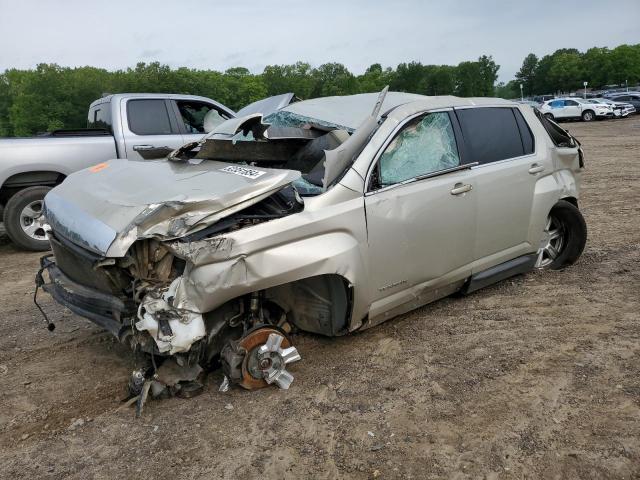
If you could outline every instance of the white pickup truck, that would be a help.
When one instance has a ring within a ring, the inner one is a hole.
[[[213,100],[199,96],[168,94],[114,94],[96,100],[89,106],[87,130],[58,131],[35,137],[0,139],[0,217],[4,222],[6,233],[15,244],[28,250],[45,250],[49,248],[45,222],[42,213],[42,200],[49,189],[63,181],[69,174],[114,158],[139,159],[161,158],[183,144],[201,139],[205,133],[223,121],[236,116],[235,112]]]

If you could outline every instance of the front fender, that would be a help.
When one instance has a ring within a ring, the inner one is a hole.
[[[174,305],[194,311],[205,313],[213,310],[231,299],[253,292],[324,274],[338,274],[354,286],[353,310],[351,330],[359,326],[368,309],[369,301],[366,285],[367,273],[367,253],[366,230],[361,199],[316,211],[304,212],[268,222],[229,234],[191,243],[186,247],[170,246],[176,254],[188,261],[176,293]]]

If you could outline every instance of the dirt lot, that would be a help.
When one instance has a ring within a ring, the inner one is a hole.
[[[119,409],[132,363],[131,353],[97,328],[41,297],[59,327],[50,334],[32,302],[34,274],[40,255],[18,252],[3,235],[0,239],[0,302],[3,311],[0,344],[0,473],[1,478],[355,478],[640,478],[640,120],[640,116],[631,119],[566,126],[584,143],[587,163],[581,206],[590,230],[587,248],[580,262],[566,271],[535,273],[503,282],[465,298],[449,298],[396,319],[369,331],[335,340],[300,334],[294,339],[304,359],[292,368],[296,379],[290,391],[267,389],[252,393],[236,389],[219,394],[220,373],[211,374],[205,394],[191,400],[175,399],[149,402],[142,419],[135,419],[131,409]]]

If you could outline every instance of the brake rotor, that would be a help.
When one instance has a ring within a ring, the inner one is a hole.
[[[239,385],[246,389],[252,390],[265,387],[273,383],[286,390],[293,380],[293,376],[286,370],[286,364],[301,360],[296,348],[291,346],[289,339],[281,332],[273,328],[265,327],[253,331],[239,341],[239,346],[247,352],[242,363],[242,379]]]

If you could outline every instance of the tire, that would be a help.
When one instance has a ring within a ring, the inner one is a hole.
[[[582,119],[584,122],[588,122],[592,121],[596,119],[595,113],[594,112],[590,110],[587,110],[582,113]]]
[[[568,201],[560,200],[552,209],[549,214],[538,252],[536,267],[542,269],[559,270],[576,262],[583,252],[587,238],[587,227],[584,219],[579,209]]]
[[[5,230],[9,238],[18,246],[24,249],[34,251],[44,251],[50,248],[48,237],[45,230],[44,217],[40,216],[36,217],[37,213],[41,212],[44,198],[51,188],[42,186],[29,187],[19,191],[10,198],[5,207],[3,218]],[[34,215],[26,215],[31,211]]]

